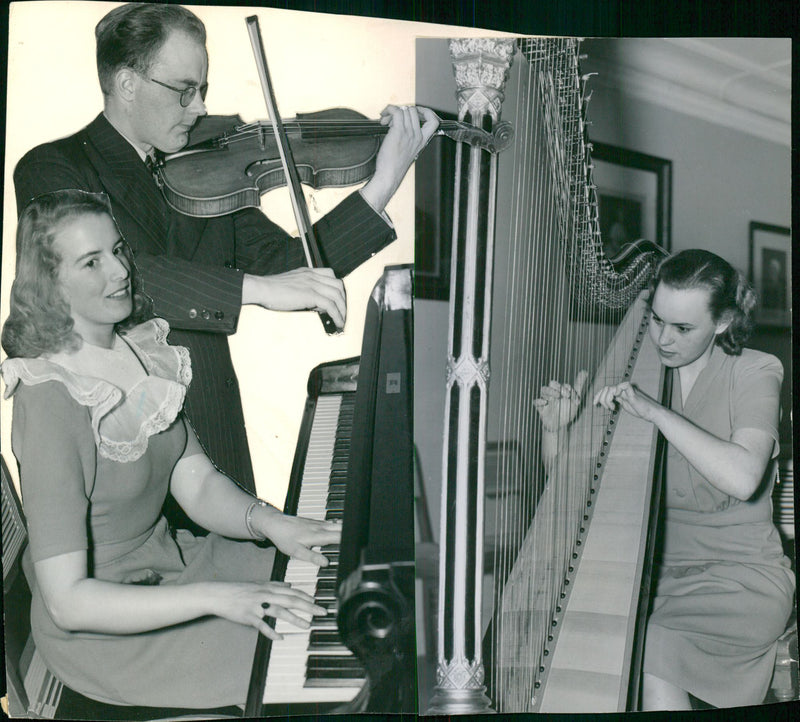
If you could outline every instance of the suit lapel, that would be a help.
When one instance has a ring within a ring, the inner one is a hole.
[[[88,140],[87,149],[92,163],[114,203],[124,207],[127,212],[152,240],[154,247],[166,253],[170,212],[151,175],[135,150],[113,127],[101,113],[85,130]]]

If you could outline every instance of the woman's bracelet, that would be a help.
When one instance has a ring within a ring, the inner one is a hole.
[[[267,507],[271,505],[264,501],[259,499],[257,499],[250,504],[245,515],[245,525],[249,534],[253,539],[261,541],[265,540],[267,536],[256,531],[252,524],[252,516],[253,512],[256,507]]]

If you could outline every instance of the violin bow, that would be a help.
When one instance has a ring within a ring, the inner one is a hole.
[[[297,225],[307,262],[310,267],[323,267],[323,262],[308,211],[299,176],[292,154],[285,129],[278,111],[268,68],[257,16],[249,16],[246,21],[270,121],[275,135]],[[333,320],[327,313],[322,311],[318,313],[328,335],[340,332]]]

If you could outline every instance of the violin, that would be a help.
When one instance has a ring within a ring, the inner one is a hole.
[[[194,217],[214,217],[228,214],[247,207],[259,208],[261,194],[287,184],[278,146],[270,120],[245,124],[236,116],[211,116],[199,119],[189,145],[180,151],[167,155],[158,162],[155,172],[164,197],[175,210]],[[389,127],[348,108],[335,108],[306,114],[298,114],[296,118],[284,120],[283,125],[301,182],[315,188],[350,186],[367,180],[374,174],[376,158],[382,137],[388,132]],[[512,126],[506,122],[498,123],[492,134],[462,121],[441,120],[436,133],[495,154],[507,147],[513,138]],[[194,140],[200,133],[204,140]]]
[[[389,132],[389,126],[348,109],[334,109],[303,115],[285,124],[279,115],[259,27],[258,16],[247,17],[246,23],[269,116],[269,123],[237,124],[200,142],[190,142],[189,146],[158,161],[155,173],[165,199],[177,211],[194,217],[214,217],[228,214],[247,207],[259,207],[261,194],[277,186],[287,185],[307,264],[311,267],[320,267],[323,261],[301,187],[304,182],[315,187],[353,185],[374,175],[381,136]],[[437,132],[496,153],[511,142],[511,125],[499,123],[493,134],[465,123],[453,121],[441,122]],[[326,333],[339,333],[333,319],[324,311],[318,311]],[[202,126],[206,129],[218,120],[206,119]]]

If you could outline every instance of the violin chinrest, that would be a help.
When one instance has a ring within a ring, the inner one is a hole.
[[[189,133],[188,147],[198,144],[210,139],[215,138],[225,133],[231,132],[238,126],[243,125],[243,121],[239,115],[208,115],[200,117]]]

